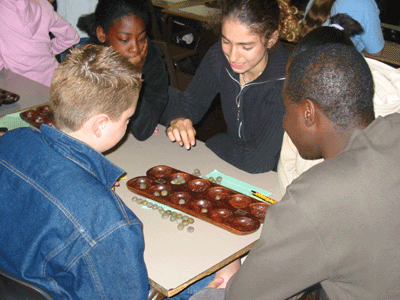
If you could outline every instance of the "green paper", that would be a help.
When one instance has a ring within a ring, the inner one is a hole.
[[[7,114],[6,116],[0,118],[0,127],[5,127],[9,130],[11,130],[22,127],[28,127],[30,126],[29,123],[28,123],[21,119],[20,114],[20,112],[16,112],[18,113]]]
[[[212,177],[215,179],[219,176],[222,178],[221,185],[239,192],[243,194],[254,198],[258,200],[261,200],[251,194],[251,191],[255,191],[267,196],[271,195],[271,192],[266,191],[232,177],[224,174],[216,170],[215,170],[206,176],[207,178]]]

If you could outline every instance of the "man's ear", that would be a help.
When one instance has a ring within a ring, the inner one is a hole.
[[[315,102],[307,98],[307,99],[304,100],[303,107],[304,111],[302,112],[304,113],[305,125],[308,127],[310,127],[315,124],[316,120],[316,106]]]
[[[100,115],[93,116],[92,129],[93,134],[98,138],[101,138],[104,133],[104,131],[106,128],[109,121],[109,120],[108,116],[104,114],[100,114]]]
[[[103,28],[99,25],[100,26],[97,26],[96,30],[96,34],[99,41],[99,42],[104,43],[105,43],[106,39],[106,34]]]

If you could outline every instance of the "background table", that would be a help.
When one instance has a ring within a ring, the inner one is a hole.
[[[189,1],[191,2],[186,1],[179,5],[173,5],[169,6],[162,10],[162,12],[168,15],[172,15],[181,17],[198,21],[205,22],[209,21],[211,17],[215,16],[219,11],[219,9],[212,8],[208,7],[204,4],[207,1]]]
[[[174,7],[188,7],[204,3],[207,0],[152,0],[152,4],[157,7],[163,8]]]
[[[119,181],[121,186],[116,188],[116,192],[143,223],[143,230],[145,242],[144,256],[151,284],[166,296],[172,296],[192,283],[213,272],[237,258],[248,252],[259,237],[261,229],[249,235],[237,235],[196,218],[193,226],[195,230],[192,234],[184,230],[180,232],[177,228],[177,223],[161,218],[159,212],[149,209],[143,209],[141,205],[132,202],[131,198],[136,195],[127,189],[126,182],[131,178],[145,175],[147,170],[158,165],[166,165],[185,172],[192,173],[196,167],[200,169],[202,176],[207,175],[216,169],[222,173],[271,192],[271,197],[279,201],[282,196],[279,187],[277,175],[274,171],[263,174],[249,174],[236,168],[222,160],[206,147],[204,143],[198,141],[196,146],[189,151],[175,143],[170,142],[165,133],[165,127],[159,126],[160,132],[143,142],[139,142],[131,134],[117,147],[105,156],[127,172],[127,179]]]
[[[44,85],[7,70],[4,69],[0,71],[0,88],[4,89],[19,95],[20,99],[16,102],[12,104],[2,104],[0,107],[0,117],[8,114],[24,110],[33,107],[47,103],[49,100],[49,96],[50,88]]]

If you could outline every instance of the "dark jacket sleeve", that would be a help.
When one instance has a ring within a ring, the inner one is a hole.
[[[167,125],[173,120],[181,117],[190,119],[195,124],[199,122],[205,114],[211,105],[212,102],[219,92],[220,84],[220,73],[222,69],[223,61],[224,57],[219,53],[221,46],[219,41],[208,50],[195,74],[194,78],[185,92],[183,93],[175,89],[170,89],[169,94],[170,99],[166,111],[166,115]]]
[[[129,129],[138,141],[143,141],[149,138],[153,133],[168,102],[168,75],[161,51],[149,39],[149,49],[145,64],[143,68],[143,82],[137,107],[134,115],[129,124]]]

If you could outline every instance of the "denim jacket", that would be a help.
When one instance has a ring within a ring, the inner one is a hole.
[[[148,291],[148,277],[143,257],[144,245],[141,222],[124,204],[118,196],[110,189],[123,171],[89,146],[50,126],[42,125],[40,132],[27,128],[13,130],[0,138],[0,178],[1,182],[0,217],[0,267],[10,273],[33,283],[47,291],[56,299],[147,299]]]

